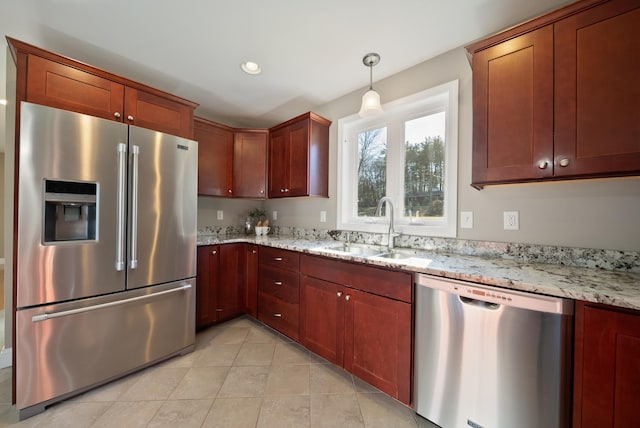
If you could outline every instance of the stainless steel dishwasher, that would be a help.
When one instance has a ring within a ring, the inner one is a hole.
[[[416,287],[414,378],[414,405],[416,412],[443,428],[535,428],[568,427],[570,422],[573,334],[573,300],[564,299],[445,279],[423,274],[416,274]]]

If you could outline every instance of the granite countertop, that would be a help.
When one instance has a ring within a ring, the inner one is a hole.
[[[332,257],[337,259],[361,262],[367,264],[435,275],[443,277],[547,295],[607,304],[640,310],[640,274],[631,272],[616,271],[540,263],[530,263],[514,260],[444,253],[415,249],[400,249],[404,252],[413,252],[416,256],[403,259],[385,259],[377,257],[366,257],[332,251],[322,247],[339,244],[332,240],[316,240],[277,236],[258,237],[246,235],[214,235],[198,234],[198,245],[210,245],[237,242],[245,242],[307,253]]]

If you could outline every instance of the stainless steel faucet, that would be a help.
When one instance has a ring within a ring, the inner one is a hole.
[[[379,201],[374,215],[379,216],[381,211],[382,203],[386,202],[389,213],[389,219],[388,242],[388,249],[391,250],[394,248],[394,238],[401,234],[394,232],[394,209],[393,204],[390,198],[384,195]]]

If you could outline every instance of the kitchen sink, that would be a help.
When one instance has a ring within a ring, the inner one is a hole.
[[[320,248],[322,249],[355,255],[365,257],[376,256],[384,252],[386,249],[372,245],[360,244],[352,244],[342,243],[340,244],[332,245]]]
[[[394,251],[390,251],[392,252],[388,252],[380,254],[375,255],[375,257],[377,257],[389,259],[406,259],[414,257],[416,255],[412,254],[403,252]]]

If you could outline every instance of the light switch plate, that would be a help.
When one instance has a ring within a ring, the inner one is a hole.
[[[519,230],[519,212],[517,211],[506,211],[503,213],[504,217],[504,230]]]
[[[223,220],[223,210],[217,210],[217,220]]]
[[[460,214],[460,227],[463,228],[468,229],[472,229],[473,227],[473,212],[471,211],[461,211]]]
[[[272,214],[272,220],[275,221],[277,220],[278,213],[277,211],[273,211]]]
[[[328,221],[326,219],[326,211],[320,211],[320,222],[324,222]]]

